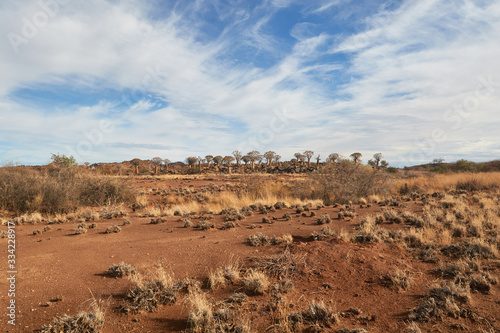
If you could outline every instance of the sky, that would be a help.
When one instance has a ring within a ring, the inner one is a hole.
[[[324,160],[332,152],[348,157],[353,151],[362,153],[364,163],[379,151],[393,167],[430,163],[433,159],[487,161],[500,158],[500,1],[468,0],[389,0],[184,0],[180,1],[86,0],[5,0],[0,2],[0,163],[47,164],[52,153],[74,156],[79,163],[118,162],[135,158],[150,159],[156,156],[182,162],[187,156],[230,155],[234,151],[275,151],[285,160],[292,158],[294,153],[312,150]]]

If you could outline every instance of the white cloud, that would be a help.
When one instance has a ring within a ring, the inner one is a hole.
[[[348,155],[353,151],[364,150],[365,157],[379,151],[386,152],[387,160],[405,162],[410,153],[415,161],[426,161],[447,152],[482,158],[486,153],[474,154],[482,143],[490,149],[492,158],[499,153],[497,133],[483,129],[498,122],[497,110],[500,86],[454,129],[457,113],[445,114],[455,103],[462,103],[475,94],[480,78],[493,75],[493,81],[500,81],[498,57],[500,49],[497,39],[500,34],[500,4],[479,7],[468,1],[451,4],[445,1],[406,1],[396,10],[383,9],[359,22],[367,28],[350,36],[336,35],[329,31],[313,33],[318,27],[315,23],[301,22],[289,32],[296,40],[294,45],[285,45],[270,29],[273,17],[281,7],[290,5],[290,1],[267,2],[254,8],[243,7],[237,0],[222,0],[208,4],[200,0],[184,7],[179,4],[165,19],[152,19],[148,13],[151,8],[133,1],[117,3],[95,0],[87,2],[70,1],[26,44],[19,45],[19,53],[15,54],[7,38],[0,43],[0,141],[16,143],[0,158],[44,161],[50,153],[88,141],[85,133],[99,129],[101,119],[111,119],[116,127],[82,159],[94,162],[160,156],[182,160],[185,156],[212,153],[228,154],[239,146],[263,150],[272,149],[289,159],[295,151],[314,149],[324,157],[335,151]],[[39,86],[68,86],[97,89],[101,87],[145,92],[124,111],[113,101],[104,100],[91,106],[76,105],[68,110],[29,107],[8,97],[17,88]],[[35,0],[0,4],[0,35],[21,31],[24,17],[31,18],[40,10]],[[218,36],[209,39],[205,33],[206,24],[198,16],[211,10],[225,23]],[[444,130],[447,141],[435,143],[432,151],[419,152],[420,146],[431,143],[434,129]],[[320,2],[313,12],[317,14],[343,4],[339,1]],[[238,61],[238,55],[251,57],[252,53],[256,59],[266,59],[270,66]],[[150,92],[167,101],[169,106],[158,108]],[[322,59],[340,54],[347,55],[347,61]],[[279,115],[285,108],[290,116],[283,121]],[[468,145],[466,139],[475,138],[474,144]]]

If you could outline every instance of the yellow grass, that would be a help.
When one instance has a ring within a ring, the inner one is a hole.
[[[201,203],[191,200],[187,201],[183,198],[178,196],[169,196],[169,200],[173,205],[162,213],[166,215],[172,215],[177,211],[181,213],[200,212],[204,211],[208,212],[219,213],[223,210],[233,208],[237,209],[254,204],[273,205],[277,202],[285,202],[288,206],[293,205],[303,205],[307,204],[318,205],[323,204],[322,200],[303,200],[286,195],[284,189],[285,184],[278,182],[267,182],[260,187],[258,191],[240,194],[229,191],[207,194],[208,202]]]
[[[460,182],[475,181],[481,186],[492,186],[490,185],[500,186],[500,172],[485,172],[481,173],[467,173],[445,174],[430,174],[408,179],[397,179],[392,191],[396,192],[407,183],[408,188],[415,186],[428,193],[436,191],[446,191],[455,189],[457,184]]]

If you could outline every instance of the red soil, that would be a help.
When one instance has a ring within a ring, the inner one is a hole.
[[[191,277],[206,281],[208,271],[227,263],[232,255],[247,267],[252,265],[252,258],[275,254],[283,250],[283,246],[252,247],[246,243],[247,236],[261,232],[269,236],[290,233],[295,240],[290,248],[293,253],[306,254],[306,264],[293,279],[294,289],[286,295],[290,308],[290,312],[304,310],[312,299],[321,300],[341,312],[353,307],[361,309],[362,315],[341,319],[340,325],[335,325],[328,331],[336,331],[340,326],[365,328],[370,332],[401,332],[407,324],[408,311],[419,304],[423,295],[437,278],[432,272],[436,265],[419,261],[405,249],[391,244],[360,244],[335,240],[313,241],[309,234],[324,227],[315,223],[318,216],[328,212],[334,219],[328,226],[336,231],[353,229],[364,215],[380,213],[381,208],[376,204],[369,208],[357,208],[358,217],[351,220],[337,220],[338,208],[327,207],[316,211],[316,217],[297,217],[291,209],[278,210],[266,215],[280,218],[273,224],[262,224],[262,214],[257,213],[239,222],[238,228],[226,230],[213,229],[204,231],[184,227],[180,217],[168,217],[165,223],[149,224],[150,218],[140,218],[133,214],[128,217],[132,223],[123,227],[119,234],[103,234],[108,226],[121,225],[124,218],[98,221],[97,227],[82,235],[73,235],[77,222],[52,225],[52,230],[34,236],[32,231],[44,228],[40,225],[16,225],[17,262],[16,301],[18,311],[14,330],[3,314],[0,324],[5,332],[33,332],[62,314],[75,315],[81,310],[86,310],[92,297],[107,301],[104,332],[178,332],[186,329],[188,306],[181,299],[174,306],[161,306],[157,312],[125,316],[116,309],[124,302],[123,297],[132,284],[125,278],[111,278],[104,274],[111,265],[124,261],[146,274],[161,265],[174,274],[176,279]],[[500,329],[499,285],[495,285],[489,295],[472,292],[472,306],[479,316],[487,319],[496,330]],[[423,331],[435,332],[472,331],[484,326],[484,320],[448,319],[419,324]],[[270,324],[268,306],[271,296],[250,296],[249,301],[252,308],[252,326],[262,333]],[[399,291],[382,286],[378,276],[392,272],[397,269],[408,271],[413,278],[408,291]],[[142,180],[138,185],[144,188],[178,186],[182,181],[155,182]],[[231,295],[237,287],[228,287],[208,294],[218,301]],[[0,301],[4,310],[7,304],[7,282],[5,278],[0,281]],[[2,266],[6,272],[7,242],[2,239]],[[411,202],[408,210],[421,211],[421,204]],[[221,216],[216,215],[212,221],[219,227],[223,224]],[[292,220],[286,222],[280,217],[286,212],[291,212]],[[181,185],[193,184],[197,187],[206,182],[192,180]],[[492,272],[498,272],[498,261],[491,261]],[[403,229],[406,225],[387,225],[389,229]],[[61,295],[65,298],[60,302],[50,301]],[[253,224],[257,225],[256,230],[248,227]]]

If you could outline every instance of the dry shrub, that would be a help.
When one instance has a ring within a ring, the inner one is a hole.
[[[387,174],[378,170],[360,164],[356,165],[350,161],[346,160],[342,160],[341,162],[321,168],[318,173],[310,174],[302,181],[295,181],[288,190],[293,196],[303,200],[308,199],[321,199],[325,204],[338,203],[359,202],[360,199],[375,195],[385,196],[389,191]]]
[[[316,241],[320,241],[327,238],[331,237],[334,239],[341,239],[343,238],[334,231],[327,226],[324,226],[320,231],[320,232],[315,231],[311,233],[311,235]]]
[[[287,316],[287,317],[289,323],[288,327],[291,327],[294,332],[301,324],[307,324],[313,331],[320,332],[324,331],[326,327],[331,327],[331,324],[338,322],[338,314],[331,308],[326,305],[323,301],[319,302],[313,300],[306,311],[293,313]]]
[[[269,244],[269,238],[267,235],[260,233],[259,233],[255,235],[250,235],[248,238],[248,243],[252,246],[262,246],[268,244]]]
[[[444,278],[452,280],[455,284],[465,288],[469,287],[471,291],[478,291],[484,293],[489,293],[492,285],[497,284],[497,279],[491,276],[488,272],[483,270],[478,260],[472,260],[468,259],[466,260],[460,260],[456,262],[442,264],[435,269],[435,273]]]
[[[228,303],[232,303],[241,304],[247,301],[248,297],[245,293],[241,293],[237,292],[231,296],[224,300],[224,302]]]
[[[305,255],[292,254],[290,250],[287,247],[283,252],[277,255],[256,259],[257,265],[259,267],[268,273],[269,275],[277,277],[278,279],[291,278],[298,272],[300,266],[304,265],[305,259]]]
[[[190,332],[201,333],[231,333],[235,332],[246,333],[250,333],[251,331],[248,318],[241,313],[239,313],[223,304],[218,308],[207,299],[204,293],[199,291],[189,294],[187,301],[189,302],[190,310],[188,316],[187,323]]]
[[[329,215],[329,214],[326,213],[318,218],[317,219],[317,224],[319,224],[319,225],[331,223],[331,219]]]
[[[481,240],[475,240],[471,242],[467,242],[460,244],[452,244],[448,246],[442,248],[441,251],[443,254],[456,259],[465,258],[484,258],[486,259],[491,258],[495,258],[497,255],[497,250],[489,244]]]
[[[444,283],[446,284],[433,286],[425,296],[425,300],[416,308],[410,311],[409,318],[412,321],[421,321],[426,322],[433,318],[437,318],[440,319],[446,316],[450,316],[455,318],[462,317],[470,317],[470,310],[465,307],[470,301],[470,296],[469,289],[458,286],[452,283]]]
[[[127,264],[124,262],[120,262],[119,264],[115,264],[109,267],[108,270],[108,274],[114,277],[119,277],[130,276],[134,275],[138,273],[137,269],[129,264]]]
[[[396,270],[394,274],[388,274],[380,276],[380,278],[381,284],[385,286],[390,288],[395,287],[398,291],[401,290],[407,290],[410,284],[410,278],[406,272],[400,270]]]
[[[361,221],[359,226],[355,234],[351,238],[351,242],[366,243],[387,241],[390,239],[390,234],[386,229],[382,228],[375,224],[375,220],[372,216],[368,216]]]
[[[241,267],[238,261],[231,258],[229,263],[222,267],[218,267],[215,271],[211,271],[208,276],[208,285],[211,290],[215,289],[219,286],[223,287],[229,282],[234,283],[240,279],[240,275]]]
[[[77,235],[87,233],[88,229],[85,227],[78,227],[74,230],[74,234]]]
[[[104,233],[106,234],[113,233],[117,233],[121,232],[121,228],[119,226],[115,225],[112,228],[111,226],[106,229]]]
[[[104,312],[101,306],[95,300],[91,305],[89,311],[81,312],[75,316],[69,316],[65,314],[61,317],[57,318],[50,324],[43,327],[40,331],[42,333],[58,333],[62,332],[69,333],[100,333],[104,323]]]
[[[293,241],[293,236],[290,234],[285,234],[280,237],[275,236],[271,237],[270,242],[271,245],[278,245],[283,244],[287,245],[292,243]]]
[[[132,203],[135,199],[135,190],[123,181],[117,178],[93,175],[80,171],[76,168],[37,168],[21,166],[17,167],[0,168],[0,209],[4,209],[18,214],[38,212],[48,214],[69,213],[76,210],[79,205],[90,206],[123,203]]]
[[[177,300],[177,292],[182,285],[180,284],[174,284],[173,277],[165,272],[163,268],[159,268],[152,276],[145,277],[139,274],[135,274],[130,277],[135,286],[126,294],[127,303],[121,306],[121,311],[125,313],[138,313],[143,310],[150,312],[154,312],[159,305],[173,305]]]

